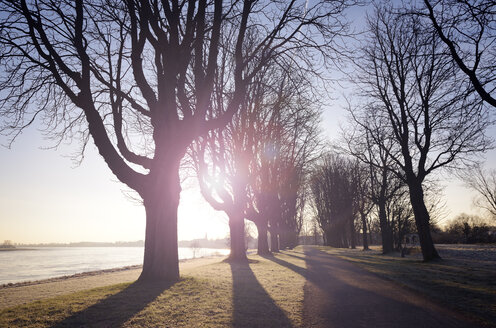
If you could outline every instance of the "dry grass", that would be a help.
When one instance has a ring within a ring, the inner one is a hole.
[[[232,327],[277,327],[298,326],[302,325],[303,289],[305,279],[293,271],[270,260],[257,256],[250,256],[250,263],[233,263],[217,262],[213,264],[201,266],[190,272],[179,282],[171,286],[155,283],[124,283],[82,291],[9,308],[0,311],[0,327],[131,327]],[[305,269],[305,260],[281,254],[276,257]]]
[[[287,251],[270,258],[250,256],[250,263],[226,263],[219,259],[185,270],[182,280],[172,285],[153,283],[123,283],[74,292],[0,310],[0,327],[234,327],[296,327],[304,325],[303,318],[306,265],[302,247],[294,251]],[[445,260],[434,263],[423,263],[416,257],[383,256],[377,250],[369,251],[335,249],[323,247],[324,251],[355,263],[381,276],[395,281],[428,296],[477,320],[483,325],[490,327],[496,320],[496,293],[494,277],[495,265],[490,252],[485,252],[486,258],[478,258],[470,253],[466,257],[444,256]],[[444,254],[459,254],[461,250],[449,249]]]
[[[368,251],[322,247],[321,250],[357,264],[370,271],[428,296],[453,309],[466,315],[488,327],[493,327],[496,319],[496,246],[477,247],[440,245],[438,249],[443,260],[430,263],[423,263],[419,255],[402,258],[398,254],[386,255],[381,255],[378,247]]]

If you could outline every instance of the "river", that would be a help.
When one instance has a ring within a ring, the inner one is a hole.
[[[24,250],[22,249],[10,251],[0,251],[0,285],[4,284],[45,279],[85,272],[142,264],[144,251],[143,247],[35,247]],[[225,255],[229,254],[229,249],[216,249],[200,248],[196,249],[179,247],[179,259],[190,259],[195,257],[199,257],[215,255]]]

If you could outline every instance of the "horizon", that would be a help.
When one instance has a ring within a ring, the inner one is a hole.
[[[40,119],[36,119],[32,126],[22,132],[8,150],[4,143],[8,143],[6,136],[0,137],[0,169],[0,180],[2,184],[0,191],[0,242],[6,239],[17,240],[22,243],[43,243],[54,242],[67,243],[73,240],[87,240],[91,242],[126,240],[139,240],[145,237],[145,209],[132,198],[134,194],[112,174],[101,156],[97,154],[93,140],[88,143],[82,162],[78,167],[71,158],[79,152],[80,141],[67,140],[60,145],[54,145],[54,141],[43,135]],[[206,233],[217,238],[222,238],[230,233],[225,213],[216,211],[202,198],[194,177],[182,185],[178,215],[178,240],[190,240],[201,237]],[[442,198],[445,204],[445,212],[440,223],[442,225],[462,213],[484,216],[483,212],[473,206],[472,201],[475,193],[463,186],[463,182],[453,174],[442,172],[434,177],[444,186]],[[346,96],[353,95],[346,84],[340,85],[341,80],[332,86],[332,93],[323,109],[320,127],[326,141],[338,141],[341,126],[346,126]],[[496,152],[494,148],[479,158],[486,158],[486,167],[496,169]],[[355,17],[364,16],[366,11],[362,8],[354,8],[348,15]],[[487,133],[494,139],[496,135],[496,127],[491,127]],[[354,23],[358,28],[364,21],[356,18]],[[340,76],[335,69],[328,74]]]

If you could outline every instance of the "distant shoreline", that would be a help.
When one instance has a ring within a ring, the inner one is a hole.
[[[60,243],[40,243],[36,244],[32,243],[20,243],[13,245],[16,248],[22,248],[57,247],[144,247],[144,243],[143,239],[138,241],[133,241],[125,242],[127,241],[109,242],[88,242],[84,241],[80,242]],[[229,243],[227,239],[204,239],[182,240],[178,242],[178,247],[191,248],[200,248],[221,249],[229,248]],[[0,250],[3,250],[1,246]]]
[[[19,248],[15,247],[17,248],[1,248],[0,246],[0,251],[19,251],[34,250],[38,250],[35,248],[23,247]]]

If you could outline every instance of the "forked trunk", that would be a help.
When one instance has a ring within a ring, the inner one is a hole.
[[[144,197],[144,203],[146,214],[146,226],[143,268],[139,280],[147,280],[175,281],[179,280],[178,249],[177,226],[177,213],[181,189],[178,170],[166,170],[165,167],[163,172],[169,177],[155,180],[147,191]]]
[[[430,216],[424,202],[423,193],[423,189],[421,183],[414,182],[410,183],[409,181],[410,198],[413,211],[418,232],[423,258],[424,261],[430,261],[436,259],[441,259],[435,247],[431,236],[430,229]]]
[[[267,233],[268,231],[267,222],[257,222],[256,225],[258,233],[258,247],[257,251],[258,255],[266,255],[270,254],[270,250],[269,250]]]
[[[244,218],[242,214],[234,213],[229,216],[230,240],[230,244],[231,252],[229,256],[229,260],[233,260],[238,261],[243,260],[247,260],[245,244]]]

